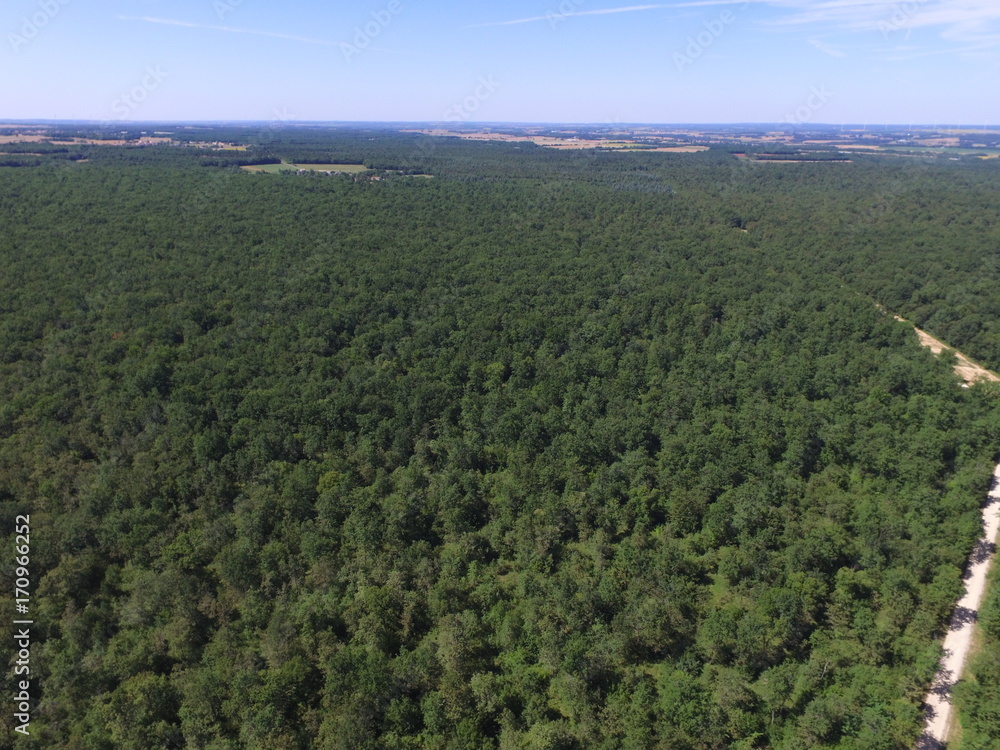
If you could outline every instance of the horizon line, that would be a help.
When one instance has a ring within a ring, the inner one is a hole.
[[[778,126],[795,129],[860,127],[869,129],[895,127],[903,129],[930,129],[941,130],[999,128],[1000,124],[963,122],[944,124],[886,122],[792,123],[773,121],[686,121],[664,122],[645,121],[601,122],[591,121],[513,120],[466,121],[458,122],[427,120],[329,120],[217,119],[159,119],[118,121],[109,123],[105,120],[90,118],[0,118],[0,124],[26,126],[56,124],[98,124],[113,129],[125,130],[142,125],[258,125],[262,123],[272,123],[275,127],[291,125],[425,125],[434,126],[438,129],[472,129],[496,126],[580,126],[612,128],[629,126],[654,127],[729,127],[738,126],[751,127]]]

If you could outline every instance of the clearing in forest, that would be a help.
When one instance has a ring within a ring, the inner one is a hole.
[[[967,385],[982,381],[1000,382],[1000,377],[970,359],[958,351],[954,351],[956,359],[955,372]],[[935,355],[939,355],[945,350],[951,348],[942,342],[921,329],[914,327],[921,344],[930,349]],[[898,321],[908,322],[898,316],[894,316]]]
[[[279,164],[269,164],[246,166],[241,168],[247,171],[254,172],[276,173],[283,171],[297,170],[346,173],[353,174],[368,171],[364,164],[296,164],[283,162]]]

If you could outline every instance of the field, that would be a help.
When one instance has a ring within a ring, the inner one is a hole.
[[[886,148],[882,150],[887,153],[893,153],[922,155],[961,156],[974,156],[986,159],[990,159],[1000,157],[1000,150],[991,148],[980,147],[970,148],[963,148],[947,146],[935,147],[925,147],[921,145],[908,148]]]
[[[271,164],[247,166],[242,167],[245,171],[255,172],[276,173],[286,171],[296,171],[300,170],[324,172],[333,172],[355,174],[367,171],[367,167],[362,164],[295,164],[283,162],[279,164]]]

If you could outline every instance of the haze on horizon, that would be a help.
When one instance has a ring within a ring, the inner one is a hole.
[[[1000,72],[1000,5],[993,0],[967,0],[960,4],[938,0],[860,0],[852,4],[806,0],[699,0],[641,4],[592,0],[518,0],[502,6],[475,7],[449,0],[425,7],[402,0],[367,0],[344,7],[308,0],[274,8],[256,0],[180,0],[167,4],[149,0],[11,0],[0,13],[1,119],[95,120],[104,122],[175,121],[311,121],[625,123],[865,123],[986,125],[1000,121],[992,85]]]

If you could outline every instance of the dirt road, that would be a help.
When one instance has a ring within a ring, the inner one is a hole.
[[[963,354],[954,349],[956,358],[955,372],[969,385],[981,381],[987,381],[1000,382],[1000,378],[994,373],[975,363]],[[926,332],[914,326],[914,330],[917,334],[920,344],[928,348],[937,356],[945,350],[950,348],[944,343]],[[898,315],[893,315],[894,319],[901,322],[910,322]],[[886,313],[884,306],[878,305],[879,309]]]
[[[956,351],[955,353],[957,362],[954,370],[968,385],[980,381],[989,381],[1000,382],[1000,377],[973,362],[964,355]],[[922,345],[931,349],[934,354],[939,354],[944,350],[949,348],[942,342],[919,328],[914,328]]]
[[[984,533],[971,554],[964,577],[965,585],[964,594],[955,607],[943,645],[944,653],[930,690],[925,700],[925,729],[917,744],[917,750],[945,750],[954,719],[951,697],[954,686],[961,679],[973,639],[979,609],[985,592],[988,569],[996,552],[1000,522],[1000,463],[994,471],[992,484],[982,510]],[[956,362],[955,371],[968,387],[979,381],[1000,381],[1000,377],[955,350]],[[923,330],[915,328],[921,344],[937,355],[949,347]],[[894,316],[898,320],[906,322],[902,317]]]
[[[1000,464],[995,469],[993,482],[982,512],[985,532],[972,553],[965,576],[965,593],[956,606],[943,644],[944,654],[930,692],[926,699],[926,722],[925,731],[917,746],[918,750],[945,749],[953,719],[951,697],[952,689],[962,675],[971,644],[979,608],[983,598],[989,566],[995,553],[1000,525]]]

